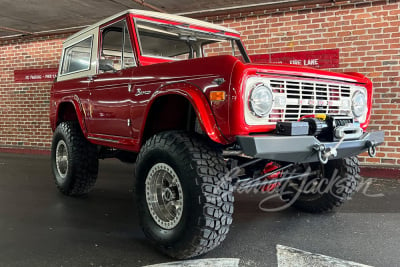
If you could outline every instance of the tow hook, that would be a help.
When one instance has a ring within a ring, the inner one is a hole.
[[[323,144],[319,144],[314,146],[313,149],[317,151],[318,153],[318,158],[321,164],[326,164],[331,156],[336,157],[337,155],[337,149],[344,140],[344,135],[333,148],[325,148],[327,147]]]
[[[313,149],[317,151],[318,155],[318,158],[321,163],[322,164],[326,164],[328,161],[329,160],[328,157],[325,156],[327,152],[327,149],[324,144],[316,144],[318,145],[314,145]]]
[[[376,143],[372,141],[368,140],[366,143],[366,145],[368,148],[368,153],[370,157],[375,157],[376,155]]]

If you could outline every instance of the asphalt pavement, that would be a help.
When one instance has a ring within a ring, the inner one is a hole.
[[[99,177],[95,188],[89,196],[82,198],[66,197],[58,192],[52,179],[49,156],[6,154],[0,154],[0,266],[141,266],[173,261],[161,254],[150,245],[139,227],[132,190],[134,181],[134,165],[122,163],[113,159],[100,161]],[[316,215],[299,212],[292,208],[272,212],[262,211],[266,209],[282,205],[279,199],[264,200],[271,195],[256,193],[236,193],[234,221],[227,238],[222,245],[201,258],[240,258],[239,266],[276,266],[276,244],[374,266],[400,266],[400,180],[392,179],[369,179],[353,198],[334,213]]]

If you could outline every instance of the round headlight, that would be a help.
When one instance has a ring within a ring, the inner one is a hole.
[[[272,108],[273,102],[273,95],[271,89],[269,88],[265,85],[261,83],[262,84],[257,84],[252,90],[250,94],[249,103],[250,109],[255,116],[261,117],[265,117],[268,115]]]
[[[353,115],[357,118],[362,117],[364,114],[367,108],[367,99],[365,93],[364,93],[361,91],[357,91],[353,94],[352,101],[352,109]]]

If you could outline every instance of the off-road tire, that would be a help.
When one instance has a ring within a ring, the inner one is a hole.
[[[322,165],[324,177],[330,179],[330,182],[328,188],[325,193],[306,194],[300,193],[297,197],[294,195],[295,199],[291,199],[290,201],[294,201],[292,206],[303,211],[314,213],[319,213],[332,211],[333,209],[342,205],[347,200],[349,200],[354,193],[361,178],[359,174],[360,171],[358,157],[349,157],[351,158],[346,158],[334,160],[330,160],[326,165]]]
[[[151,137],[142,148],[138,156],[136,168],[136,192],[140,221],[143,230],[148,239],[164,253],[174,258],[185,259],[201,255],[217,247],[225,238],[232,222],[233,204],[233,185],[224,178],[227,172],[226,164],[220,153],[204,139],[198,135],[181,132],[164,132]],[[183,210],[181,218],[175,227],[171,229],[166,229],[162,227],[155,221],[150,213],[149,206],[146,199],[146,183],[151,167],[161,163],[165,163],[172,167],[179,179],[183,194]]]
[[[67,121],[59,124],[53,135],[51,155],[52,169],[55,182],[59,191],[66,195],[73,196],[80,196],[85,195],[90,192],[96,182],[98,171],[98,155],[96,146],[85,139],[78,122],[72,121]],[[67,165],[65,173],[65,177],[63,177],[58,168],[56,159],[57,147],[61,141],[66,148],[67,156],[66,155]]]

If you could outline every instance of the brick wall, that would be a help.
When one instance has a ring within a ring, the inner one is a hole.
[[[49,36],[25,39],[19,39],[4,41],[0,41],[0,149],[5,147],[22,149],[45,150],[49,149],[51,141],[51,131],[49,127],[49,120],[48,116],[49,104],[49,93],[52,82],[14,83],[14,70],[42,68],[57,68],[62,46],[62,41],[66,38],[66,34],[65,35]]]
[[[386,144],[378,149],[377,158],[361,157],[361,162],[370,164],[393,165],[400,164],[400,5],[399,1],[388,1],[338,1],[334,3],[295,7],[278,10],[266,10],[209,17],[205,19],[237,30],[242,33],[244,42],[249,54],[268,54],[272,53],[339,48],[340,54],[340,68],[330,70],[338,72],[360,72],[372,80],[374,84],[374,92],[373,111],[369,130],[386,130]]]
[[[222,15],[205,19],[236,29],[241,32],[249,54],[256,54],[340,48],[340,68],[332,71],[363,73],[373,81],[375,87],[372,120],[369,130],[387,130],[386,144],[378,149],[378,157],[373,159],[362,157],[364,163],[387,165],[400,164],[400,54],[400,1],[387,0],[385,1],[339,1],[335,3],[271,10],[255,11],[250,13]],[[14,83],[13,69],[47,68],[56,67],[61,53],[61,43],[65,35],[52,36],[0,42],[0,147],[39,149],[48,149],[51,141],[51,134],[47,114],[50,83]]]

